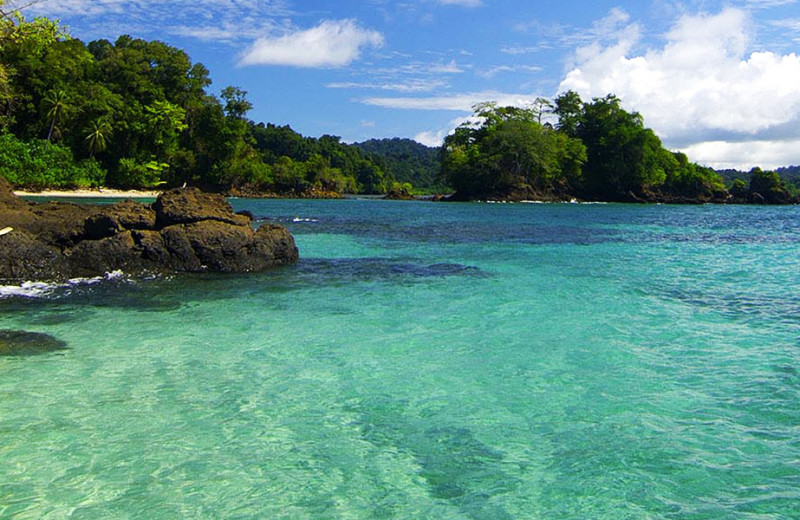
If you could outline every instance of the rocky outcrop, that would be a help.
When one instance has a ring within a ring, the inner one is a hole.
[[[130,274],[161,272],[252,272],[294,262],[299,257],[292,235],[282,226],[266,224],[255,230],[251,227],[252,217],[235,213],[226,199],[222,195],[204,193],[194,188],[171,190],[160,195],[155,203],[148,205],[127,201],[105,206],[82,205],[60,202],[37,204],[24,201],[14,196],[6,182],[0,177],[0,229],[10,227],[14,230],[0,236],[0,281],[6,283],[33,280],[60,281],[77,277],[96,276],[118,269]]]
[[[0,330],[0,357],[13,356],[30,356],[68,349],[67,343],[47,334],[17,330]]]

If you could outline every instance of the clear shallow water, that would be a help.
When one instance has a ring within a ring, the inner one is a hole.
[[[133,282],[117,275],[98,283],[62,286],[30,298],[0,298],[0,328],[44,332],[66,342],[69,349],[39,356],[0,358],[0,518],[430,518],[434,519],[621,518],[798,518],[800,507],[800,208],[441,204],[374,201],[235,201],[234,206],[286,224],[295,234],[303,258],[298,265],[251,276],[191,276]]]

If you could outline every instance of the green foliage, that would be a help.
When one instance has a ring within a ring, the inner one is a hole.
[[[748,198],[749,190],[748,183],[742,179],[735,179],[729,191],[731,195],[737,198],[742,199]]]
[[[554,113],[558,118],[558,130],[571,137],[576,137],[578,127],[582,119],[584,108],[583,102],[578,94],[572,90],[562,94],[556,98],[555,103]]]
[[[74,157],[90,159],[109,172],[108,183],[120,187],[149,187],[163,183],[178,185],[189,182],[214,189],[245,188],[249,190],[299,193],[308,190],[384,193],[395,179],[386,173],[381,161],[355,147],[341,143],[338,137],[305,138],[287,127],[256,124],[244,118],[252,106],[244,90],[230,86],[222,90],[218,99],[204,91],[212,83],[203,64],[193,64],[184,51],[162,43],[122,36],[113,43],[103,39],[86,44],[66,36],[54,21],[39,19],[29,22],[16,15],[0,19],[0,125],[26,142],[43,137],[69,149]],[[51,184],[51,179],[44,178],[40,184]]]
[[[539,110],[513,107],[498,107],[494,104],[488,103],[475,106],[475,118],[482,120],[480,124],[466,123],[445,139],[442,155],[442,174],[447,183],[454,187],[461,197],[501,196],[511,192],[534,194],[558,193],[567,190],[571,182],[577,182],[580,177],[580,166],[585,159],[585,150],[580,142],[539,122]]]
[[[170,166],[166,163],[162,163],[152,160],[145,163],[140,163],[133,159],[129,158],[123,158],[119,164],[119,172],[120,186],[126,188],[151,188],[163,184],[162,178]]]
[[[792,198],[791,194],[787,189],[783,181],[778,173],[774,171],[764,171],[760,168],[753,168],[750,173],[750,198],[754,201],[762,201],[772,204],[780,204],[790,202]]]
[[[355,145],[361,150],[366,153],[372,162],[381,167],[385,174],[402,183],[410,183],[418,190],[425,192],[440,192],[445,189],[439,182],[439,174],[441,167],[439,148],[428,147],[410,139],[395,139],[374,139]]]
[[[587,147],[587,161],[584,171],[585,187],[587,192],[602,199],[613,199],[628,193],[640,194],[663,183],[666,178],[665,167],[669,167],[670,157],[663,149],[659,138],[650,130],[644,127],[641,115],[625,111],[616,96],[610,95],[606,97],[594,99],[592,103],[585,104],[576,129],[576,135]]]
[[[663,188],[670,193],[684,197],[696,199],[710,198],[725,192],[725,188],[722,177],[716,173],[713,169],[690,163],[687,156],[682,153],[672,153],[672,160],[665,156],[666,176]]]
[[[310,189],[343,193],[368,193],[373,194],[386,193],[395,179],[382,168],[380,159],[354,145],[345,145],[338,136],[324,135],[318,139],[301,136],[288,126],[256,124],[251,123],[247,129],[254,143],[254,148],[260,152],[265,163],[271,165],[274,173],[274,185],[271,190],[281,193],[300,193]],[[301,181],[299,173],[290,173],[301,168],[296,163],[301,163],[305,173]],[[292,166],[288,166],[287,159],[291,160]]]
[[[764,171],[760,168],[753,168],[750,173],[750,191],[758,193],[765,194],[782,189],[781,188],[781,179],[777,172],[771,171]]]
[[[573,91],[558,96],[552,104],[539,99],[533,108],[499,107],[492,103],[477,105],[474,118],[481,122],[464,124],[446,139],[442,151],[442,176],[462,198],[539,196],[565,198],[576,196],[590,200],[725,200],[726,193],[722,177],[713,170],[691,163],[686,155],[667,151],[653,131],[645,127],[641,114],[624,110],[619,99],[612,95],[586,103]],[[552,111],[559,118],[555,128],[541,122],[542,114]]]
[[[94,156],[94,154],[104,151],[107,145],[107,141],[112,131],[111,125],[106,121],[101,119],[99,120],[92,121],[89,131],[85,137],[85,141],[90,154],[90,158]]]
[[[243,118],[248,111],[252,109],[252,104],[246,100],[246,96],[247,92],[236,87],[228,86],[221,92],[221,96],[225,103],[224,111],[228,117]]]
[[[0,177],[5,177],[13,186],[40,190],[52,188],[84,188],[101,186],[105,179],[105,172],[95,160],[91,159],[75,162],[72,152],[68,148],[41,140],[23,141],[8,133],[0,134]]]
[[[47,136],[47,140],[50,141],[53,135],[55,129],[55,125],[63,120],[69,108],[66,94],[64,90],[50,90],[42,101],[47,109],[47,117],[50,121],[50,124]]]

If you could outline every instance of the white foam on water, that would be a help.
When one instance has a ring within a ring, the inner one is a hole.
[[[105,281],[122,279],[125,275],[120,269],[107,273],[103,276],[87,278],[76,278],[68,280],[63,283],[53,283],[37,281],[26,281],[19,285],[0,285],[0,299],[12,297],[41,298],[49,296],[57,291],[70,288],[88,285],[93,285]]]

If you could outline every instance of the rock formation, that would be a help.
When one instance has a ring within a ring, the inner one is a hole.
[[[125,200],[108,206],[82,205],[64,202],[33,203],[17,198],[5,180],[0,177],[0,229],[10,227],[14,230],[0,236],[0,283],[12,283],[30,280],[61,281],[77,277],[98,276],[118,269],[128,274],[175,272],[252,272],[294,262],[299,257],[292,235],[282,226],[266,224],[255,230],[251,227],[252,217],[235,213],[223,195],[205,193],[193,188],[175,189],[161,194],[152,206]]]

